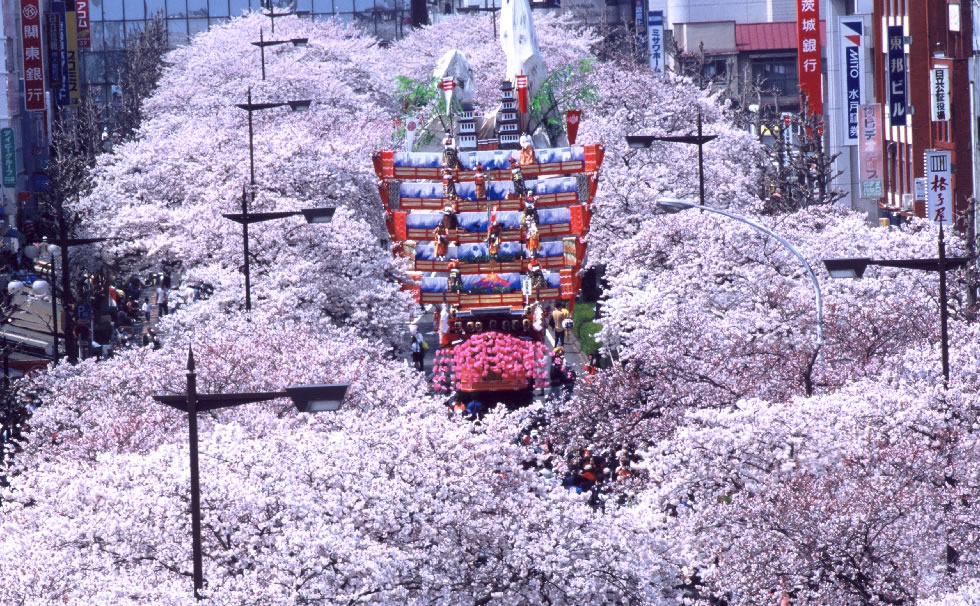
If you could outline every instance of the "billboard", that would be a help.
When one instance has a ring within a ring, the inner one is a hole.
[[[906,113],[907,95],[907,71],[905,57],[904,26],[888,26],[887,33],[886,77],[885,81],[887,88],[886,94],[889,109],[888,114],[891,126],[904,126],[907,122]]]
[[[841,41],[843,76],[843,95],[842,104],[844,120],[842,141],[844,145],[857,145],[860,137],[859,107],[865,100],[864,85],[864,73],[865,63],[863,41],[863,35],[865,27],[863,19],[859,17],[841,17],[839,30]]]
[[[883,124],[881,107],[878,103],[859,106],[860,126],[859,155],[860,198],[879,200],[884,197],[882,176],[883,170]]]
[[[952,189],[951,152],[947,151],[927,150],[925,154],[926,165],[927,209],[927,219],[941,225],[946,226],[952,225],[953,219],[953,193]]]
[[[649,61],[650,68],[655,74],[665,74],[664,39],[664,28],[663,11],[648,11],[648,39]]]
[[[40,111],[45,109],[44,90],[44,69],[42,55],[41,25],[39,0],[21,0],[21,30],[25,100],[25,106],[28,111]]]
[[[810,114],[823,115],[822,101],[822,63],[820,45],[819,25],[820,21],[818,0],[797,0],[798,69],[801,100],[801,106],[806,105]]]

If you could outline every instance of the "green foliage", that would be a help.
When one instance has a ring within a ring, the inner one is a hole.
[[[428,80],[416,80],[400,75],[395,77],[396,89],[395,94],[402,107],[403,112],[407,112],[421,108],[427,107],[440,98],[440,90],[438,86],[438,79],[433,77]]]
[[[588,82],[588,75],[595,71],[595,57],[586,57],[573,63],[562,66],[553,70],[530,101],[530,118],[539,125],[544,125],[550,134],[562,132],[564,123],[562,119],[563,111],[569,109],[581,109],[597,102],[599,98],[598,87]]]
[[[591,303],[577,302],[575,305],[573,315],[573,330],[580,343],[581,350],[586,357],[599,350],[600,345],[596,340],[596,336],[601,330],[601,325],[593,321],[595,317],[595,304]]]

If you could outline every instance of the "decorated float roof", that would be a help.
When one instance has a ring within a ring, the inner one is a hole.
[[[520,291],[522,287],[522,273],[492,273],[490,274],[462,275],[461,279],[464,290],[469,293],[483,293],[490,294]],[[423,277],[421,281],[421,292],[426,293],[439,293],[448,292],[448,279],[444,277]],[[545,283],[547,288],[560,288],[560,282],[559,273],[549,272],[544,274]]]
[[[456,259],[473,262],[481,262],[489,257],[489,246],[484,243],[469,243],[456,246],[448,246],[448,259]],[[519,242],[501,242],[499,255],[503,258],[517,258],[521,256],[529,257],[529,250]],[[541,243],[537,253],[537,257],[555,257],[563,255],[563,243],[559,241],[548,241]],[[415,249],[415,260],[435,261],[435,245],[428,243],[418,245]]]
[[[461,169],[470,171],[475,170],[478,163],[482,164],[485,171],[494,170],[509,170],[511,166],[510,159],[519,159],[519,150],[494,150],[485,151],[460,152],[458,156]],[[536,163],[542,164],[577,161],[585,161],[585,147],[576,145],[568,147],[535,149]],[[435,152],[395,152],[393,158],[395,167],[407,167],[418,168],[422,167],[435,168],[442,168],[442,154]]]
[[[487,232],[489,227],[489,218],[487,212],[466,212],[457,214],[459,229],[470,232]],[[441,212],[421,211],[407,214],[406,224],[409,229],[435,229],[440,223],[444,216]],[[567,206],[562,208],[542,209],[537,211],[539,225],[548,225],[566,223],[571,221],[571,214]],[[504,211],[497,213],[497,219],[504,229],[515,230],[520,228],[521,212],[517,211]]]
[[[534,191],[536,195],[543,195],[557,193],[576,192],[578,188],[578,180],[574,177],[558,177],[546,179],[527,180],[526,184],[529,190]],[[400,196],[404,198],[443,198],[443,185],[438,182],[412,182],[400,184]],[[515,193],[512,181],[492,181],[487,183],[486,190],[487,199],[494,201],[506,200],[509,194]],[[461,199],[476,201],[475,184],[471,182],[462,182],[455,184],[455,191]]]

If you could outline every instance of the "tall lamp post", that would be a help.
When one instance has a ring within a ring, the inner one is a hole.
[[[308,11],[302,11],[290,10],[276,13],[273,0],[262,0],[261,5],[267,11],[266,15],[271,19],[271,30],[274,35],[274,26],[275,18],[280,17],[295,15],[299,16],[308,14]]]
[[[810,279],[814,290],[817,319],[815,336],[816,340],[816,348],[810,361],[805,381],[806,396],[812,395],[812,385],[809,374],[823,345],[822,321],[823,317],[822,304],[822,297],[818,281],[812,268],[800,251],[787,240],[766,227],[743,216],[717,209],[711,208],[688,201],[668,198],[664,198],[657,201],[657,206],[669,213],[674,213],[689,209],[695,209],[721,215],[738,221],[761,233],[772,237],[792,253],[803,265]]]
[[[264,103],[252,103],[250,87],[247,94],[247,103],[235,105],[248,113],[248,126],[250,185],[251,189],[254,193],[256,185],[254,165],[254,141],[253,112],[269,109],[288,106],[292,111],[307,111],[311,104],[311,100],[297,100],[284,102]],[[248,245],[248,224],[268,219],[249,220],[257,215],[249,215],[248,208],[248,196],[243,189],[242,200],[242,218],[240,222],[243,227],[243,243],[245,262],[244,268],[245,274],[246,310],[251,311],[249,262]]]
[[[191,487],[192,539],[194,594],[198,600],[206,598],[201,593],[204,586],[201,534],[200,487],[199,478],[197,414],[200,412],[289,397],[299,411],[311,413],[340,410],[349,385],[345,384],[329,384],[287,386],[284,391],[222,394],[198,394],[196,390],[196,376],[193,352],[189,347],[186,380],[186,392],[182,394],[154,395],[153,400],[188,413],[189,429]]]
[[[292,44],[295,47],[305,47],[308,42],[308,38],[296,38],[288,40],[274,40],[268,41],[264,40],[264,32],[260,29],[260,42],[252,42],[251,44],[260,48],[261,64],[261,70],[262,80],[266,80],[265,67],[265,56],[264,49],[268,47],[288,44]]]
[[[972,257],[946,257],[942,226],[940,226],[939,237],[939,258],[891,260],[875,260],[868,258],[853,258],[827,259],[823,261],[832,278],[861,278],[869,265],[938,272],[940,281],[939,290],[940,323],[941,333],[941,358],[944,386],[948,386],[949,378],[948,323],[947,290],[946,271],[959,268],[974,260]]]
[[[242,232],[244,259],[245,291],[245,303],[246,311],[251,311],[250,280],[250,263],[248,225],[255,223],[302,215],[308,223],[327,223],[331,221],[336,209],[331,207],[321,208],[308,208],[296,211],[250,213],[248,210],[247,193],[243,187],[242,198],[242,213],[223,214],[224,217],[242,225]]]
[[[703,145],[715,139],[718,135],[703,135],[702,126],[702,114],[699,109],[697,120],[697,135],[673,136],[628,135],[626,139],[630,148],[650,148],[655,141],[673,142],[698,145],[699,196],[699,204],[704,207],[705,201],[705,191],[703,157]]]

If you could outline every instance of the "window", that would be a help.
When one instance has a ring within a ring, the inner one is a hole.
[[[124,3],[125,16],[126,20],[141,20],[145,18],[145,6],[143,0],[124,0],[123,5]]]
[[[209,17],[229,17],[229,9],[228,0],[210,0],[210,10]]]
[[[103,56],[101,52],[87,52],[83,54],[85,74],[88,81],[97,82],[101,82],[105,81],[104,69],[105,65]]]
[[[90,22],[100,21],[103,19],[102,0],[91,0],[89,7],[89,16]]]
[[[188,43],[187,22],[185,19],[172,19],[167,21],[168,33],[168,47],[173,48]]]
[[[124,38],[123,23],[120,21],[116,22],[103,22],[104,46],[105,50],[122,50],[124,47]]]
[[[725,81],[727,77],[727,59],[706,59],[702,67],[702,75],[715,81]]]
[[[248,0],[230,0],[230,16],[235,17],[240,16],[244,12],[250,11]]]
[[[188,14],[189,17],[208,17],[208,4],[207,0],[187,0]]]
[[[208,30],[208,23],[207,19],[189,19],[188,22],[189,28],[188,32],[191,37],[198,33],[205,32]]]
[[[752,66],[753,83],[759,83],[763,91],[782,96],[798,96],[799,88],[796,58],[763,59],[754,59]]]
[[[103,23],[92,21],[90,24],[90,29],[91,51],[99,51],[103,49],[104,32]]]
[[[122,20],[124,17],[122,0],[103,0],[103,20]]]
[[[144,21],[127,21],[124,23],[125,27],[125,32],[127,43],[131,43],[135,41],[143,30],[145,25]]]
[[[167,17],[187,17],[187,11],[186,0],[167,0]]]

